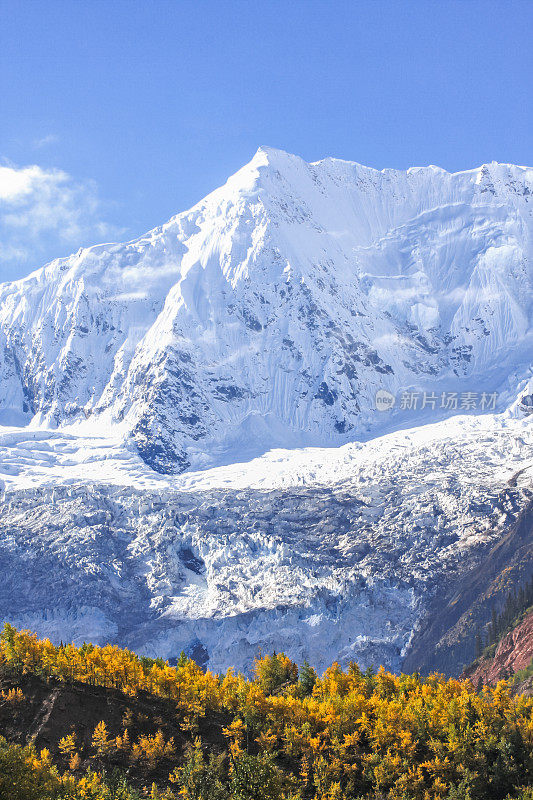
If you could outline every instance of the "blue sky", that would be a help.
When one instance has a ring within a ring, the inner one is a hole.
[[[250,159],[260,144],[274,145],[313,161],[331,155],[382,168],[434,163],[451,170],[465,169],[493,160],[532,164],[532,59],[533,0],[297,0],[258,2],[251,0],[66,0],[0,1],[0,281],[21,276],[48,259],[94,242],[137,235],[192,205]]]

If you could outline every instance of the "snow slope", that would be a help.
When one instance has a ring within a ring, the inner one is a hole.
[[[220,464],[257,455],[275,446],[335,445],[422,420],[398,408],[389,415],[376,411],[375,392],[382,388],[397,396],[403,390],[499,392],[501,409],[516,398],[517,383],[530,375],[532,296],[531,244],[533,169],[493,163],[469,172],[450,174],[436,167],[379,171],[330,158],[312,165],[281,151],[261,147],[251,162],[198,205],[137,240],[123,245],[100,245],[51,263],[24,280],[0,286],[0,418],[4,423],[108,431],[131,440],[146,463],[163,474]]]

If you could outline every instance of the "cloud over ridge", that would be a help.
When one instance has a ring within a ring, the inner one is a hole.
[[[12,271],[20,271],[21,266],[30,269],[41,266],[44,261],[59,255],[66,255],[77,247],[96,242],[112,240],[124,232],[106,221],[104,204],[99,197],[96,184],[92,181],[78,181],[63,170],[44,168],[36,164],[20,167],[8,163],[0,164],[0,280],[10,279]]]

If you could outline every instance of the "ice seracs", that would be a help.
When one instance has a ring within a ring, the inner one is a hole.
[[[334,660],[401,668],[403,657],[433,595],[477,563],[514,520],[530,496],[533,473],[533,429],[525,417],[465,416],[340,447],[274,451],[250,462],[172,476],[156,474],[117,439],[69,436],[61,431],[6,430],[0,437],[3,533],[0,542],[0,616],[54,638],[119,642],[149,655],[159,654],[173,660],[183,649],[216,671],[232,666],[249,672],[259,651],[285,650],[292,658],[324,668]]]

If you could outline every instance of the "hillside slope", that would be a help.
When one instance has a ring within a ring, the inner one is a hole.
[[[446,800],[467,795],[471,800],[528,800],[533,778],[533,742],[531,728],[533,698],[516,698],[502,688],[475,693],[470,681],[461,682],[441,676],[397,675],[382,670],[363,673],[353,662],[345,672],[334,663],[319,677],[305,665],[300,668],[281,653],[257,661],[253,681],[231,672],[217,677],[182,656],[175,669],[160,660],[139,659],[134,653],[110,647],[52,645],[6,625],[0,643],[0,797],[11,800],[59,800],[66,796],[73,799],[132,800],[131,793],[100,794],[86,786],[101,783],[99,777],[83,777],[87,768],[105,769],[117,787],[116,767],[151,800],[287,800],[330,800],[423,800]],[[20,745],[30,743],[48,750],[39,757],[33,749],[23,751],[23,779],[11,787],[16,793],[2,793],[22,752],[1,737]],[[33,792],[28,791],[32,776],[42,780]],[[61,779],[53,767],[54,761],[65,774]],[[71,784],[72,793],[65,794],[65,781]]]
[[[484,633],[491,618],[492,610],[503,608],[508,593],[527,582],[533,574],[533,494],[530,481],[526,493],[527,499],[500,537],[495,537],[486,548],[482,558],[474,565],[460,573],[448,572],[446,581],[434,595],[423,614],[417,630],[411,641],[403,666],[406,670],[419,669],[426,673],[435,670],[457,675],[474,660],[476,635]],[[513,477],[506,500],[513,504]]]

